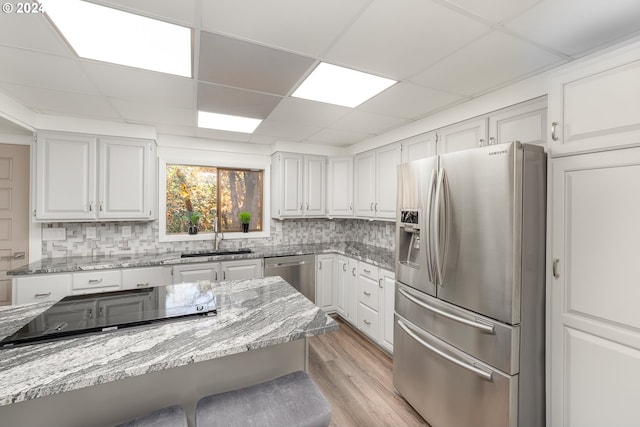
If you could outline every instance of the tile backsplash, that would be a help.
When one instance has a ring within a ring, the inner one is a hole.
[[[212,249],[213,245],[212,241],[171,242],[159,242],[158,221],[141,223],[137,222],[72,223],[43,224],[43,230],[47,227],[64,227],[66,231],[66,240],[43,240],[42,249],[42,258],[52,258],[72,256],[84,256],[161,253]],[[356,219],[290,219],[286,220],[271,220],[271,235],[267,238],[255,238],[224,240],[221,244],[221,248],[232,249],[240,247],[247,247],[352,241],[393,249],[395,244],[395,224],[391,222],[372,221]],[[95,228],[95,238],[87,238],[87,228]],[[130,227],[130,237],[123,237],[123,227]]]

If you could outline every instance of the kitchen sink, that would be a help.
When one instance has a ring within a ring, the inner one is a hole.
[[[181,254],[181,258],[199,257],[212,256],[227,255],[231,255],[251,253],[253,251],[248,248],[239,248],[241,249],[229,250],[218,250],[208,251],[186,252]]]

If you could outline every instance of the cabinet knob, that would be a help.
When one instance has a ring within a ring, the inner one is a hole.
[[[356,267],[352,268],[352,274],[355,278],[356,274],[356,268],[354,268]]]
[[[89,205],[89,211],[92,212],[93,210],[93,201],[91,201]]]
[[[374,204],[372,201],[370,205],[370,210],[373,211],[374,209]]]
[[[484,139],[480,139],[478,145],[480,147],[484,146],[485,145],[485,141]]]
[[[557,134],[557,128],[559,124],[559,122],[555,122],[555,121],[551,123],[551,137],[553,141],[558,141],[559,138]]]
[[[343,264],[343,271],[346,272],[347,270],[347,265],[345,264]]]
[[[379,280],[379,288],[383,288],[383,284],[382,283],[383,279],[381,277]]]
[[[497,142],[496,141],[494,137],[490,137],[489,140],[489,145],[493,145]]]

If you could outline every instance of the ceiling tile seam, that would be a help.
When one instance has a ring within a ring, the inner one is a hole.
[[[199,67],[200,57],[199,53],[200,49],[201,34],[201,30],[194,28],[193,30],[192,59],[192,79],[194,83],[192,89],[193,96],[192,98],[193,102],[192,109],[192,123],[194,128],[197,128],[198,121],[197,117],[198,113],[199,78]],[[201,11],[201,2],[199,0],[196,10],[199,6]]]
[[[261,91],[253,89],[244,88],[218,83],[214,83],[206,81],[200,80],[196,84],[202,84],[210,86],[228,88],[226,89],[231,89],[258,94],[275,97],[280,98],[279,102],[286,97],[289,97],[286,95],[276,94],[268,92]],[[197,108],[197,103],[196,106]]]
[[[496,30],[520,40],[525,43],[529,44],[556,56],[569,61],[577,58],[553,48],[534,41],[527,38],[519,34],[515,31],[510,29],[504,25],[500,25],[496,26]]]
[[[147,10],[137,9],[128,5],[124,5],[120,3],[112,3],[107,1],[95,0],[83,0],[90,3],[133,14],[179,26],[188,28],[192,28],[194,22],[186,22],[163,15],[160,15]]]

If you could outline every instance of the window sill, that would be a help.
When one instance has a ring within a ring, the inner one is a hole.
[[[214,237],[214,233],[199,233],[194,235],[185,234],[173,235],[159,235],[159,242],[172,242],[195,241],[213,241]],[[224,240],[248,239],[251,238],[263,238],[270,237],[269,231],[262,231],[258,232],[250,232],[246,233],[240,232],[232,232],[224,233]]]

